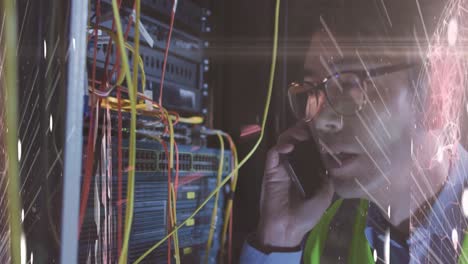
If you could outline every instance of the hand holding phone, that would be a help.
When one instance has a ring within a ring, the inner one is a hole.
[[[268,152],[262,186],[260,204],[260,219],[257,230],[257,239],[262,245],[274,247],[294,247],[300,245],[305,234],[313,228],[331,203],[334,192],[334,186],[325,176],[323,184],[317,180],[317,175],[314,169],[310,160],[314,160],[310,154],[314,152],[319,160],[318,148],[309,148],[307,141],[310,137],[306,129],[299,125],[289,129],[281,135],[276,146]],[[297,164],[303,164],[307,169],[304,174],[296,174],[298,183],[302,183],[305,196],[301,198],[300,191],[298,192],[293,188],[290,174],[285,163],[285,159],[296,173],[303,172]],[[311,180],[310,185],[305,182]]]
[[[296,143],[293,151],[287,154],[282,154],[280,158],[295,187],[303,199],[308,199],[314,196],[322,187],[326,180],[327,174],[318,150],[317,145],[313,139],[309,138],[308,140]]]

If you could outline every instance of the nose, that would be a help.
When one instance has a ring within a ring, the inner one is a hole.
[[[344,125],[343,116],[335,112],[329,105],[325,104],[321,110],[313,120],[315,128],[318,132],[331,134],[336,133],[342,130]]]

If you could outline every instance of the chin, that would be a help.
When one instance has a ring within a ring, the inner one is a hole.
[[[342,198],[346,199],[363,198],[368,198],[368,192],[372,192],[373,186],[377,184],[375,181],[368,181],[371,179],[358,179],[361,185],[357,184],[356,177],[347,177],[343,178],[339,177],[333,177],[332,175],[331,179],[334,185],[335,189],[335,193]],[[365,190],[361,187],[362,185],[365,189]]]
[[[334,185],[336,194],[343,198],[349,199],[358,198],[364,198],[369,199],[369,193],[372,194],[381,188],[387,185],[387,181],[368,160],[358,160],[348,165],[348,166],[336,169],[329,169],[330,177]]]

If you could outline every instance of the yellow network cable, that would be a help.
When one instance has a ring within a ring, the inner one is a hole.
[[[129,43],[125,43],[126,48],[131,51],[134,55],[132,55],[138,59],[138,66],[140,67],[141,73],[141,78],[142,92],[144,95],[146,84],[146,73],[145,73],[143,60],[141,56],[134,51],[137,50],[133,48]],[[136,85],[138,84],[134,83],[134,87],[138,87]],[[119,85],[121,84],[123,80],[122,81],[117,84]],[[137,71],[133,71],[137,73],[139,72]]]
[[[280,4],[281,0],[276,0],[275,15],[274,33],[273,42],[272,61],[270,70],[270,74],[267,97],[262,120],[261,130],[259,138],[254,146],[251,150],[246,156],[232,172],[225,178],[196,210],[185,220],[179,225],[170,233],[164,238],[157,243],[149,249],[137,259],[134,263],[139,263],[154,250],[157,248],[182,227],[186,225],[188,221],[198,214],[213,196],[232,178],[233,174],[237,172],[251,157],[255,152],[262,141],[264,136],[265,130],[269,109],[273,87],[276,66],[278,39],[278,32],[279,16]]]
[[[214,233],[216,225],[217,213],[219,196],[219,192],[217,192],[215,196],[214,206],[213,209],[211,219],[210,229],[206,247],[204,262],[206,264],[208,263],[210,251],[211,250]],[[217,185],[219,185],[221,181],[224,165],[224,143],[221,132],[217,132],[216,135],[217,134],[220,144],[220,152],[221,150],[217,179]]]
[[[174,132],[173,123],[172,123],[169,115],[166,109],[162,108],[163,113],[165,116],[169,126],[170,145],[169,156],[169,168],[171,171],[174,167],[173,155],[174,151]]]
[[[132,109],[131,109],[130,142],[130,163],[131,169],[128,175],[127,198],[127,202],[125,222],[125,227],[123,247],[119,259],[119,264],[127,263],[128,245],[130,236],[133,217],[134,195],[135,158],[136,138],[135,132],[136,128],[136,110],[137,92],[138,70],[138,56],[133,56],[133,75],[131,79],[127,79],[127,84],[129,88],[129,95]],[[135,33],[135,48],[134,53],[139,55],[139,37],[140,7],[140,0],[135,0],[135,5],[136,13],[134,35]],[[117,8],[116,0],[113,0],[113,2]],[[128,85],[128,82],[132,82],[132,86]],[[123,53],[122,56],[127,57]],[[127,62],[127,70],[129,64]],[[122,30],[117,33],[122,33]]]
[[[172,222],[171,226],[173,229],[177,225],[176,202],[176,197],[173,184],[171,182],[171,187],[170,185],[171,190],[171,194],[172,210]],[[179,247],[178,232],[175,232],[174,236],[174,240],[175,254],[176,264],[180,264],[180,252]]]
[[[169,114],[170,119],[173,121],[179,120],[177,121],[181,123],[192,124],[201,124],[204,122],[204,118],[200,116],[183,117],[179,117]],[[118,102],[117,98],[109,96],[102,100],[102,105],[105,106],[109,103],[111,110],[117,111],[117,106]],[[122,99],[121,101],[122,105],[122,110],[127,110],[131,109],[130,105],[129,104],[129,100]],[[146,110],[147,108],[146,104],[139,104],[135,106],[137,110]],[[157,109],[159,109],[159,107],[156,103],[152,105]],[[164,111],[166,111],[167,112],[168,111],[164,109]]]
[[[227,232],[230,220],[232,207],[233,207],[233,198],[234,197],[230,196],[227,202],[226,209],[224,217],[224,222],[222,232],[220,252],[220,258],[219,263],[223,263],[224,259],[224,252],[227,234]],[[226,138],[227,136],[231,143],[231,149],[232,155],[234,159],[234,168],[237,168],[238,164],[238,160],[237,149],[233,141],[229,138],[230,136],[226,134],[225,133]],[[238,171],[236,171],[233,176],[231,183],[231,193],[235,193],[237,184],[238,175]]]
[[[130,133],[129,160],[129,167],[134,168],[135,164],[135,151],[136,139],[135,135],[136,125],[136,109],[146,109],[146,105],[136,105],[137,93],[136,89],[138,78],[138,66],[141,66],[142,76],[142,86],[144,90],[146,82],[146,78],[142,59],[139,54],[139,41],[140,5],[140,0],[136,0],[135,4],[136,8],[135,27],[135,47],[133,48],[128,43],[124,43],[123,38],[122,28],[117,5],[116,0],[112,0],[112,6],[117,29],[117,40],[112,32],[105,28],[111,38],[116,42],[121,54],[122,60],[122,65],[129,90],[131,119]],[[127,207],[125,221],[125,225],[124,240],[121,253],[119,257],[119,263],[126,263],[127,259],[129,238],[131,230],[131,225],[133,217],[134,183],[134,176],[135,172],[132,168],[128,174],[127,199]],[[169,157],[170,171],[174,166],[173,156],[174,150],[174,132],[172,120],[176,120],[176,117],[169,115],[166,109],[160,108],[168,121],[170,136],[170,149]],[[125,47],[134,53],[133,68],[133,79],[130,76],[129,62],[123,47]],[[200,119],[194,118],[179,118],[180,122],[196,122]],[[120,85],[123,81],[123,74],[120,74],[117,84]],[[178,240],[176,235],[175,240],[178,248]]]
[[[133,217],[134,184],[135,166],[135,153],[136,137],[135,133],[136,129],[136,99],[135,97],[136,93],[134,84],[130,72],[128,59],[125,50],[124,39],[117,0],[112,0],[113,15],[116,23],[115,23],[117,30],[118,41],[119,45],[118,46],[121,54],[122,62],[122,66],[124,70],[129,91],[129,95],[131,108],[129,156],[129,163],[130,169],[128,173],[127,202],[125,221],[124,239],[121,254],[119,257],[119,264],[122,264],[127,262],[128,245]],[[139,11],[140,1],[136,0],[137,17],[135,21],[139,21]],[[136,47],[134,52],[138,53],[138,47]],[[138,32],[138,27],[135,27],[135,32]]]
[[[204,122],[204,118],[200,116],[193,116],[191,117],[179,117],[178,120],[180,123],[193,124],[202,124]],[[176,120],[177,118],[176,116],[172,115],[170,116],[171,120]]]
[[[174,145],[175,141],[174,140],[174,133],[173,124],[169,117],[169,115],[166,109],[162,108],[163,113],[166,117],[169,127],[170,144],[169,151],[169,171],[172,171],[174,167],[173,161]],[[174,243],[176,255],[176,263],[180,263],[179,245],[178,240],[178,232],[176,231],[174,232],[170,232],[175,235],[174,236]],[[174,211],[173,212],[169,212],[173,215],[174,222],[172,226],[172,230],[176,227],[177,223],[175,219],[176,219],[176,211]],[[176,198],[175,195],[175,191],[172,195],[173,204],[172,208],[175,210],[175,206],[176,206],[175,202]],[[173,187],[171,183],[170,189],[171,187],[171,192],[173,191]],[[169,203],[171,202],[170,200]]]
[[[2,5],[5,22],[5,29],[3,42],[5,46],[5,66],[2,70],[5,74],[2,87],[8,97],[4,98],[6,110],[6,127],[8,130],[6,137],[6,144],[8,159],[8,167],[7,171],[8,175],[8,185],[7,185],[9,222],[10,230],[10,242],[11,262],[17,264],[21,263],[20,247],[21,233],[21,212],[20,208],[21,204],[19,188],[18,155],[18,132],[17,128],[18,116],[18,93],[17,81],[18,79],[16,49],[17,51],[17,22],[15,1],[11,0],[4,0]],[[4,74],[0,71],[0,77]]]

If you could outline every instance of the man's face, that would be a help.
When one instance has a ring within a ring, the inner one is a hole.
[[[401,70],[369,79],[366,82],[368,100],[360,112],[351,116],[344,116],[336,113],[326,101],[318,113],[308,125],[315,139],[323,143],[321,149],[322,156],[337,193],[341,196],[347,198],[364,197],[389,185],[408,184],[408,178],[407,169],[411,162],[410,150],[415,131],[416,112],[413,108],[410,75],[408,70]],[[367,69],[404,63],[403,59],[392,58],[383,54],[377,54],[369,55],[365,47],[358,47],[352,52],[344,52],[342,57],[334,43],[326,34],[318,33],[313,36],[311,44],[307,53],[304,66],[305,70],[304,83],[314,84],[320,82],[333,72],[364,69],[363,62]],[[334,36],[338,44],[345,46],[345,41],[338,36]]]

